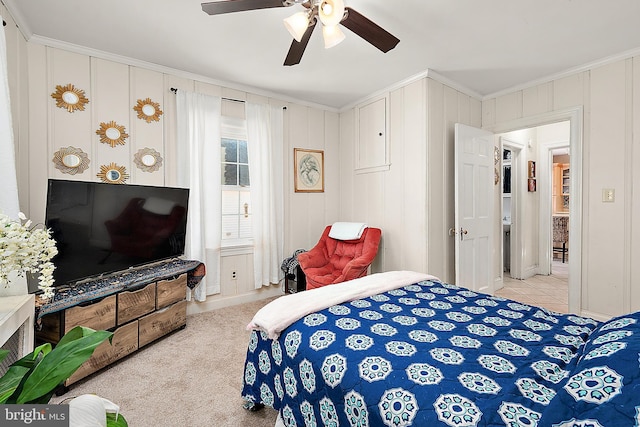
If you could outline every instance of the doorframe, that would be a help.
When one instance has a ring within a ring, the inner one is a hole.
[[[524,273],[522,270],[523,262],[521,216],[522,218],[522,207],[521,203],[526,181],[523,177],[521,171],[526,171],[524,156],[521,154],[526,144],[504,137],[500,137],[500,144],[502,151],[506,148],[512,151],[511,170],[511,207],[510,248],[510,277],[517,279],[524,279]],[[504,280],[504,246],[502,243],[502,254],[501,264],[503,280]],[[501,217],[503,210],[503,200],[502,196],[500,201],[501,211]]]
[[[583,152],[582,148],[583,134],[584,110],[582,106],[578,106],[508,121],[484,127],[494,133],[502,133],[564,121],[570,121],[570,170],[572,171],[570,185],[570,200],[569,207],[571,218],[569,226],[569,247],[573,248],[571,261],[569,265],[569,300],[568,308],[571,313],[581,313],[583,248],[582,244],[582,208]]]
[[[559,148],[564,148],[571,145],[569,141],[557,141],[538,145],[538,156],[540,160],[539,173],[541,181],[538,187],[540,192],[539,239],[539,259],[538,274],[545,275],[549,275],[553,272],[551,267],[553,255],[551,247],[553,242],[552,235],[552,217],[553,213],[552,204],[552,192],[553,180],[552,176],[553,168],[553,157],[552,150]],[[570,206],[569,213],[570,218],[572,213]],[[570,187],[570,201],[572,196]],[[571,150],[570,152],[570,162],[571,160]],[[569,268],[571,267],[571,263],[569,263]]]

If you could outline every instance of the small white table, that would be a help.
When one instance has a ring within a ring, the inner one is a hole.
[[[22,332],[21,353],[17,356],[21,357],[33,351],[34,343],[34,324],[35,296],[31,294],[24,295],[0,297],[0,346],[4,345],[11,337],[14,333],[22,328]]]

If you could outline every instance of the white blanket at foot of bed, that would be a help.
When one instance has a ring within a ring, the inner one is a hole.
[[[410,271],[391,271],[382,273],[377,273],[349,281],[283,296],[271,302],[257,312],[247,327],[248,331],[253,329],[265,331],[271,339],[276,339],[282,331],[294,322],[308,314],[345,302],[363,298],[426,280],[439,280],[436,276]]]

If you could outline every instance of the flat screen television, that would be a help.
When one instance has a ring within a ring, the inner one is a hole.
[[[54,277],[56,287],[74,284],[82,280],[184,255],[189,189],[177,188],[50,179],[48,183],[45,224],[52,232],[58,251],[53,260],[55,266]],[[37,292],[37,284],[30,283],[30,289]]]

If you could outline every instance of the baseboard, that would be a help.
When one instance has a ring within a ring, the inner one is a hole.
[[[538,265],[533,265],[535,266],[530,266],[523,269],[523,276],[520,280],[525,280],[534,276],[538,274]]]
[[[504,278],[505,277],[501,276],[494,279],[494,292],[502,289],[503,287],[504,289]]]
[[[272,286],[259,289],[244,294],[227,296],[216,295],[208,296],[205,302],[191,301],[187,307],[187,315],[191,315],[210,311],[226,307],[252,302],[283,295],[282,285],[272,285]]]

